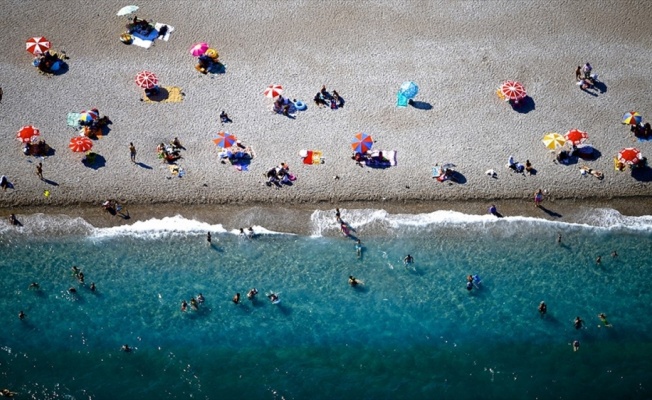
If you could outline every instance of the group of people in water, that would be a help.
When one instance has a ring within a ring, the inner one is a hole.
[[[576,316],[573,322],[575,330],[579,330],[583,328],[585,324],[584,320],[580,316]],[[608,321],[605,313],[599,313],[598,316],[603,326],[610,328],[613,327]],[[538,307],[538,311],[543,318],[547,313],[547,304],[543,301],[541,301]],[[574,340],[572,344],[574,351],[578,351],[580,346],[579,340]]]

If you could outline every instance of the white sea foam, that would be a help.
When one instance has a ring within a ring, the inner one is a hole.
[[[593,209],[578,217],[576,222],[569,222],[522,216],[514,216],[499,218],[488,214],[480,215],[466,214],[456,211],[440,210],[428,213],[416,214],[390,214],[384,210],[372,209],[346,210],[342,209],[341,214],[342,220],[356,230],[369,228],[374,229],[418,231],[420,229],[427,229],[458,228],[479,230],[500,229],[505,231],[509,230],[546,227],[567,230],[571,229],[614,230],[627,230],[643,232],[652,232],[652,216],[626,216],[613,209]],[[339,231],[339,224],[335,218],[335,210],[317,210],[311,215],[312,229],[312,237],[319,237],[327,233],[333,233]]]

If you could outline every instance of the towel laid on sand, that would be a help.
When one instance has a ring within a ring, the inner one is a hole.
[[[155,28],[149,35],[145,36],[138,33],[132,33],[131,35],[133,40],[132,44],[140,47],[147,48],[151,47],[156,39],[159,37],[159,31],[162,26],[167,25],[168,29],[165,35],[161,39],[165,41],[168,41],[171,32],[174,31],[174,27],[169,25],[160,23],[156,23]]]
[[[322,154],[324,154],[320,151],[316,150],[307,150],[305,154],[306,154],[303,158],[303,163],[308,165],[319,164],[323,163]]]
[[[167,31],[163,37],[158,39],[160,39],[166,41],[168,41],[171,33],[172,32],[174,31],[174,27],[171,26],[166,24],[160,23],[156,23],[155,26],[156,31],[159,32],[163,26],[167,26]]]
[[[173,86],[160,86],[158,94],[150,96],[143,95],[141,99],[147,103],[175,103],[182,102],[185,95],[181,87]]]
[[[384,160],[382,161],[377,159],[381,151],[372,151],[368,154],[370,154],[371,159],[365,160],[365,165],[369,167],[380,168],[386,168],[392,166],[397,166],[397,151],[382,151],[382,153]]]

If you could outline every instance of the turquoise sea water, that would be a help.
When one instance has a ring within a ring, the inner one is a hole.
[[[19,393],[19,398],[50,399],[220,399],[243,398],[268,399],[409,399],[648,398],[652,397],[652,321],[647,310],[652,301],[652,217],[623,217],[611,210],[595,210],[582,225],[516,217],[499,219],[448,212],[414,215],[391,215],[379,210],[344,210],[342,216],[364,243],[363,257],[357,258],[353,241],[338,234],[332,212],[316,211],[312,216],[313,236],[272,233],[256,225],[257,237],[248,240],[220,227],[178,217],[137,223],[127,227],[96,229],[80,220],[35,216],[19,230],[0,226],[1,280],[0,385]],[[202,292],[207,301],[196,311],[180,312],[180,303]],[[467,292],[465,276],[478,273],[483,279],[480,287]],[[79,284],[70,271],[72,264],[84,271],[86,285]],[[279,294],[282,303],[273,306],[264,295],[271,290]],[[257,301],[247,301],[245,294],[253,286],[260,291]],[[596,314],[606,312],[613,327],[603,327]],[[346,283],[351,274],[365,282],[356,289]],[[400,260],[409,252],[416,262],[407,269]],[[536,309],[542,299],[548,306],[548,314],[542,318]],[[576,331],[572,322],[577,315],[585,321],[585,328]],[[230,299],[238,291],[244,298],[237,306]],[[212,246],[205,241],[206,230],[214,231]],[[40,282],[41,290],[27,290],[31,281]],[[130,354],[119,351],[125,342],[134,349]],[[580,340],[580,350],[574,353],[570,343]],[[27,314],[23,321],[16,316],[21,309]],[[75,296],[66,291],[73,285],[78,291]],[[90,292],[90,282],[96,282],[97,292]]]

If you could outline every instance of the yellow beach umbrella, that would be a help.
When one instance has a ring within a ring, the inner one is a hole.
[[[563,146],[566,142],[566,139],[561,135],[557,133],[549,133],[544,136],[542,141],[547,148],[551,150],[554,150],[558,148]]]

